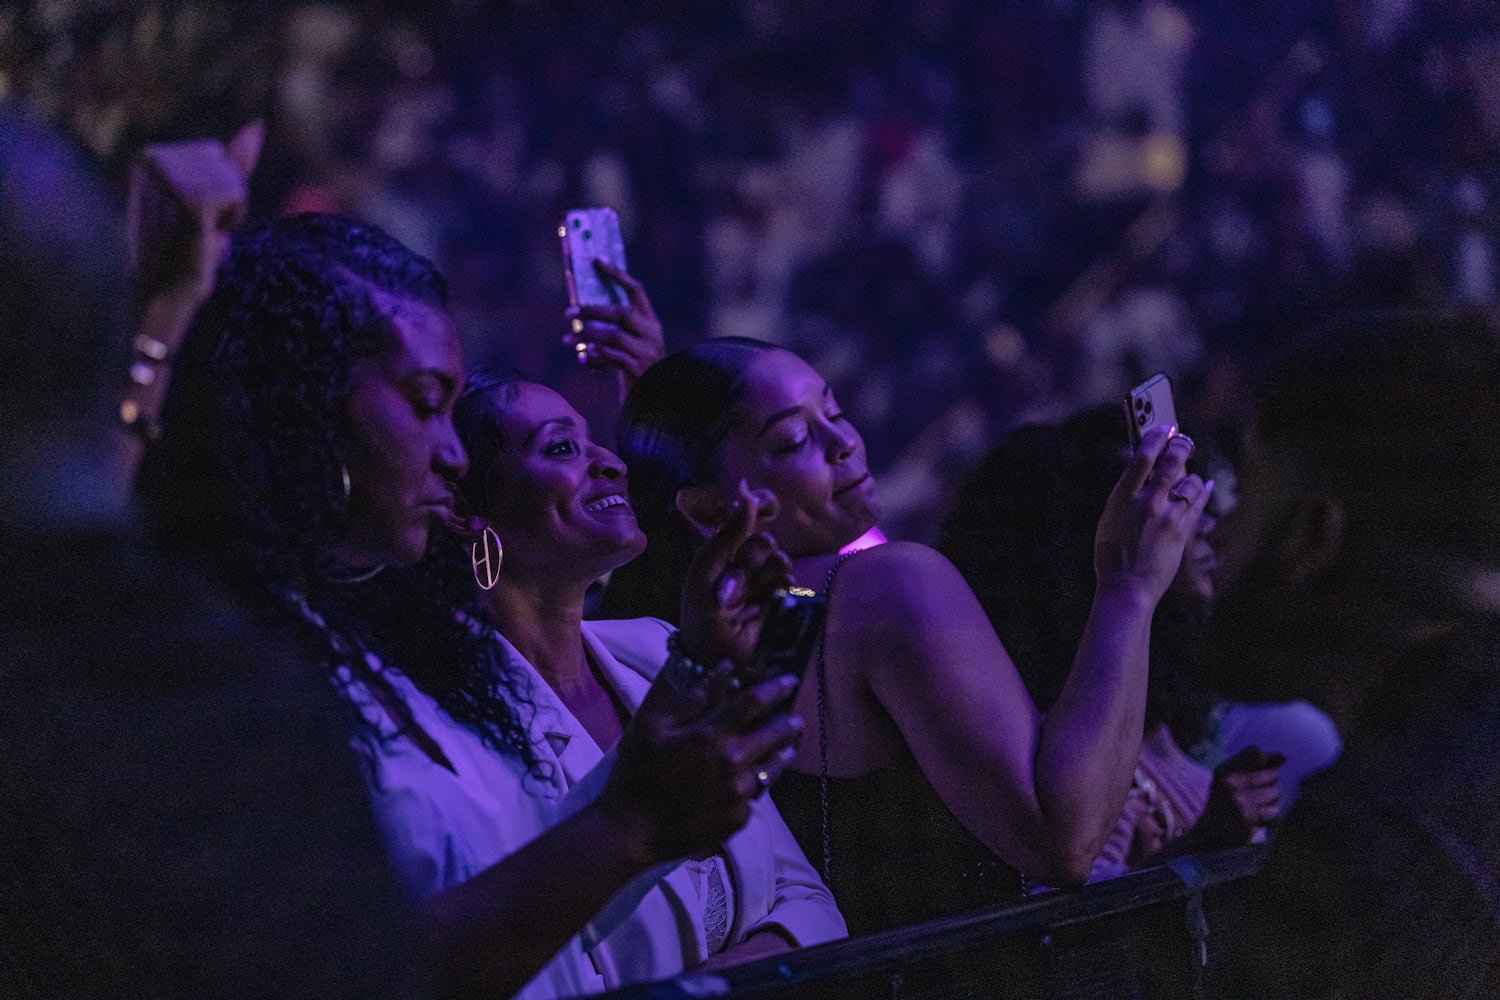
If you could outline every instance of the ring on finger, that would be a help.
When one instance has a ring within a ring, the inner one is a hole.
[[[1179,483],[1168,491],[1167,496],[1170,501],[1191,504],[1194,498],[1183,493],[1181,490],[1183,483]]]
[[[1176,441],[1180,440],[1186,443],[1188,447],[1188,456],[1189,460],[1196,451],[1196,444],[1193,438],[1186,434],[1179,432],[1173,436],[1172,440]]]

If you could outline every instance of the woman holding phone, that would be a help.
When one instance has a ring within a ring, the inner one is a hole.
[[[925,546],[897,542],[841,557],[840,550],[876,523],[880,503],[860,439],[822,377],[790,351],[752,340],[727,337],[674,353],[645,373],[630,392],[621,421],[620,452],[632,470],[631,500],[650,541],[646,554],[613,578],[605,605],[617,613],[637,600],[662,599],[697,546],[726,518],[741,479],[776,496],[776,512],[763,527],[791,560],[794,577],[830,600],[825,635],[797,697],[796,710],[809,724],[796,760],[775,793],[778,806],[838,899],[853,934],[1018,897],[1024,875],[1054,885],[1082,885],[1124,802],[1139,749],[1145,704],[1148,640],[1153,610],[1175,573],[1212,488],[1184,470],[1190,444],[1167,427],[1148,432],[1111,495],[1094,540],[1096,594],[1068,680],[1048,715],[1041,716],[969,588],[947,560]]]
[[[627,904],[652,892],[662,865],[716,847],[741,828],[794,733],[773,685],[732,696],[715,687],[656,684],[646,694],[609,760],[582,775],[569,773],[537,725],[543,717],[529,678],[480,625],[488,619],[470,578],[455,584],[422,557],[445,544],[455,482],[469,464],[451,419],[464,379],[461,354],[442,279],[429,263],[375,228],[337,217],[309,215],[259,224],[240,232],[174,366],[161,437],[141,467],[140,492],[159,538],[210,563],[268,618],[296,632],[349,704],[354,749],[365,764],[375,812],[394,866],[424,912],[441,993],[541,998],[595,992],[635,978],[673,975],[695,956],[687,943],[664,941],[654,915]],[[704,584],[683,607],[683,652],[711,664],[732,650],[737,626],[717,606],[715,569],[738,560],[738,537],[725,533],[705,547]],[[284,761],[290,781],[298,762]]]
[[[474,542],[470,555],[484,606],[511,661],[527,668],[547,739],[567,773],[584,773],[617,743],[678,636],[661,620],[583,621],[585,595],[592,583],[638,555],[646,545],[626,496],[625,467],[614,454],[591,440],[586,422],[565,399],[545,386],[502,373],[473,375],[454,412],[455,426],[470,456],[469,472],[460,480],[458,498]],[[689,966],[727,964],[845,936],[845,925],[828,891],[807,861],[767,796],[752,799],[750,820],[738,833],[667,874],[646,902],[704,914]],[[715,586],[720,615],[729,624],[712,645],[742,663],[758,635],[764,605],[787,574],[787,561],[755,526],[774,512],[767,498],[741,491],[713,549],[685,579],[685,592],[703,593]],[[752,793],[773,782],[795,755],[786,740],[802,728],[801,718],[782,716],[776,727],[734,748],[751,766],[741,770],[742,792]],[[786,701],[793,679],[779,676],[760,688]]]

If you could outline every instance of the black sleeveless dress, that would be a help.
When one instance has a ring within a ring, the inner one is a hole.
[[[889,929],[937,917],[1018,901],[1023,895],[1020,875],[969,833],[946,807],[911,758],[858,778],[828,778],[828,868],[824,872],[824,845],[819,776],[787,771],[770,790],[775,803],[810,862],[823,873],[853,935]]]
[[[774,802],[809,861],[822,873],[853,935],[900,927],[932,918],[1016,901],[1024,895],[1021,876],[969,833],[945,805],[909,754],[901,761],[857,778],[822,777],[818,774],[787,771],[770,790]],[[824,724],[827,685],[823,641],[821,635],[806,680],[818,686],[819,724]],[[847,554],[830,567],[823,593],[828,600]]]

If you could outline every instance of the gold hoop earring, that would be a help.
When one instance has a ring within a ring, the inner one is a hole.
[[[480,538],[471,544],[471,564],[476,583],[485,591],[491,591],[498,581],[500,568],[503,558],[503,547],[497,533],[487,525],[482,530]]]

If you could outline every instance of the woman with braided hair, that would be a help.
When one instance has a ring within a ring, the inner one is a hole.
[[[350,706],[354,748],[364,763],[377,817],[396,871],[426,913],[441,991],[459,995],[571,996],[682,970],[683,949],[636,956],[643,932],[634,903],[647,896],[667,864],[720,843],[744,823],[761,788],[739,750],[751,741],[773,759],[795,734],[771,689],[653,684],[611,756],[585,775],[569,775],[545,741],[529,679],[493,637],[472,582],[445,571],[456,543],[442,529],[453,517],[453,485],[468,467],[451,415],[463,383],[462,357],[443,281],[432,265],[374,227],[332,216],[306,215],[251,226],[240,233],[175,365],[160,439],[143,464],[139,491],[162,541],[201,554],[265,611],[295,628]],[[710,584],[685,602],[682,654],[712,665],[730,650],[715,639],[725,627]],[[725,533],[707,547],[712,566],[730,565],[741,539]]]

